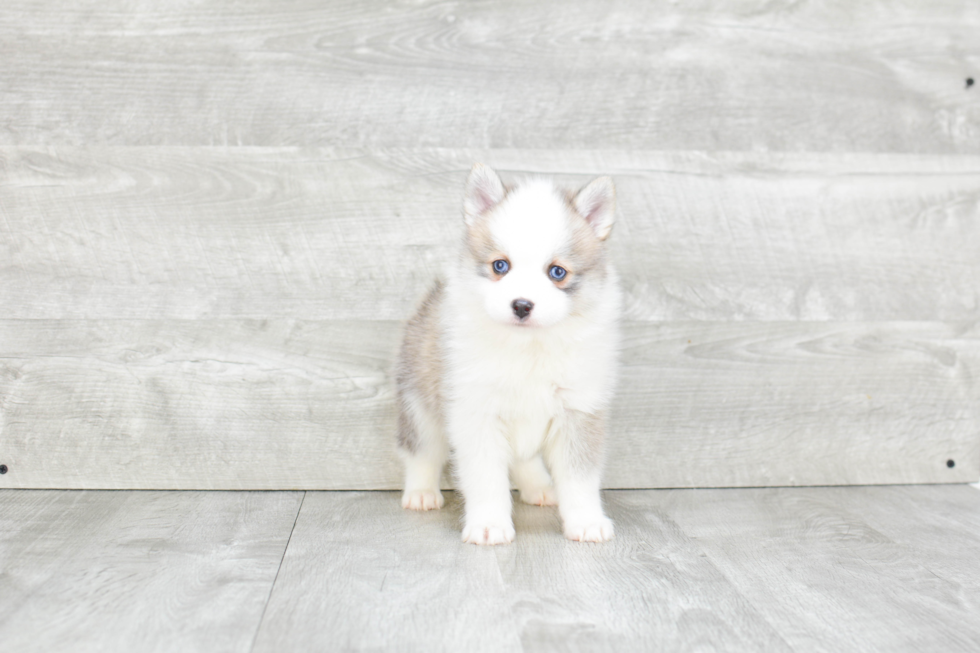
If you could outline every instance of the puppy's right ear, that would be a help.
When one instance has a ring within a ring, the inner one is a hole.
[[[497,205],[504,197],[506,192],[500,178],[494,170],[480,163],[476,163],[469,174],[466,183],[464,199],[464,218],[467,225],[472,224],[477,218]]]

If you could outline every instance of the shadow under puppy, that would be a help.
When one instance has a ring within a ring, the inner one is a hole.
[[[452,450],[456,480],[465,500],[464,542],[499,545],[514,540],[509,471],[524,502],[540,505],[558,505],[567,538],[580,541],[604,541],[613,538],[613,525],[603,512],[599,490],[604,451],[605,414],[614,391],[619,343],[620,290],[604,246],[614,220],[615,192],[611,178],[599,177],[574,194],[543,180],[529,180],[513,188],[505,187],[494,170],[477,163],[467,179],[464,198],[465,238],[460,257],[446,279],[437,283],[407,325],[396,371],[399,410],[398,445],[407,470],[402,506],[416,510],[438,509],[444,504],[439,484],[443,466]]]

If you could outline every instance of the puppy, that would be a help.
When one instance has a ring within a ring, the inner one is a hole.
[[[611,178],[599,177],[576,193],[569,193],[544,180],[533,180],[509,189],[492,169],[477,163],[467,178],[464,203],[465,237],[460,257],[446,280],[437,282],[407,326],[396,369],[399,416],[397,439],[406,474],[402,506],[416,511],[442,508],[441,471],[451,450],[457,486],[466,502],[462,540],[474,544],[503,544],[514,539],[509,471],[524,503],[558,506],[566,538],[597,543],[614,537],[613,523],[603,513],[600,496],[606,413],[614,391],[619,343],[620,291],[604,245],[614,221],[615,191]]]

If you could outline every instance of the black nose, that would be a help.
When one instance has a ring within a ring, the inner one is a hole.
[[[530,300],[522,299],[517,299],[512,302],[512,308],[515,314],[522,320],[528,316],[532,310],[534,305]]]

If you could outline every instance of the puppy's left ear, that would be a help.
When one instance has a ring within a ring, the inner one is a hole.
[[[605,240],[609,235],[613,225],[615,210],[615,188],[612,179],[606,175],[595,179],[579,191],[573,200],[573,204],[578,213],[584,217],[592,228],[599,240]]]

